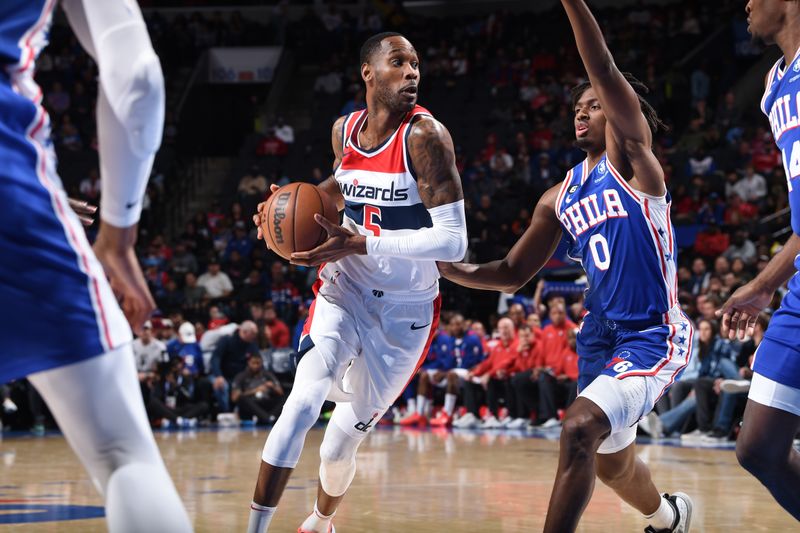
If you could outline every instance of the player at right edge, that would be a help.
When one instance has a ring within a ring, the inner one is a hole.
[[[722,334],[744,339],[746,333],[752,336],[758,314],[770,303],[776,289],[788,281],[788,291],[771,321],[753,361],[753,376],[741,431],[738,437],[736,449],[739,462],[765,486],[780,505],[800,521],[800,453],[792,447],[794,437],[800,429],[800,350],[797,343],[800,338],[800,278],[796,275],[800,265],[800,182],[800,105],[800,0],[750,0],[746,6],[750,34],[768,44],[777,44],[784,54],[767,73],[761,109],[768,117],[774,139],[782,155],[789,193],[792,234],[782,249],[756,278],[735,292],[717,313],[722,315]]]

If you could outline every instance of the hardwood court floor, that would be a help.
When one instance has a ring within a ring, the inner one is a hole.
[[[335,520],[338,532],[498,532],[541,531],[557,460],[557,441],[505,433],[407,431],[377,429],[360,448],[358,473]],[[246,529],[248,510],[266,431],[230,429],[156,433],[160,448],[198,532],[242,532]],[[738,466],[732,450],[683,448],[660,445],[641,445],[638,453],[650,466],[661,491],[683,490],[695,498],[694,532],[762,531],[779,532],[800,530],[800,526],[772,501],[767,492]],[[62,436],[6,438],[0,445],[0,531],[25,532],[82,532],[105,531],[103,518],[23,523],[13,515],[33,516],[50,508],[64,511],[68,505],[101,506],[101,501]],[[318,449],[323,433],[319,428],[308,434],[305,451],[273,521],[272,532],[294,532],[313,507],[316,491]],[[646,525],[640,516],[599,482],[579,529],[584,532],[641,532]]]

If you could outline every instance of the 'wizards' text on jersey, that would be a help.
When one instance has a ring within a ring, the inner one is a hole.
[[[563,183],[556,201],[556,213],[564,229],[572,239],[569,255],[582,263],[589,282],[585,305],[590,312],[615,321],[659,324],[669,321],[667,313],[677,305],[677,264],[673,230],[669,215],[671,200],[668,193],[662,197],[655,197],[633,190],[605,156],[590,171],[587,159],[569,171]]]
[[[779,59],[769,72],[766,82],[766,90],[761,102],[761,109],[768,116],[774,139],[781,152],[788,185],[790,203],[792,215],[792,228],[795,234],[800,234],[800,188],[795,181],[800,175],[800,50],[790,65],[786,66],[783,56]]]

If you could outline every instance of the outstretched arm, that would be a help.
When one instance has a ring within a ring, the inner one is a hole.
[[[555,204],[560,184],[548,190],[541,198],[534,211],[530,225],[522,236],[503,259],[481,264],[451,263],[438,263],[440,273],[446,278],[462,286],[478,289],[491,290],[513,293],[523,286],[543,267],[553,254],[562,236],[562,229],[555,213]]]
[[[616,65],[595,19],[584,0],[562,0],[576,39],[577,46],[592,87],[596,93],[612,134],[607,136],[607,151],[612,163],[619,168],[625,178],[634,180],[633,186],[647,194],[662,196],[665,192],[663,171],[652,151],[652,132],[641,110],[639,99],[635,91]]]

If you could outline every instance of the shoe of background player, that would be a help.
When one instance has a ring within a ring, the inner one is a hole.
[[[639,427],[647,434],[653,438],[661,438],[664,436],[663,431],[663,424],[658,415],[655,411],[651,411],[648,415],[639,422]]]
[[[721,382],[720,387],[720,391],[728,393],[745,393],[749,391],[751,383],[749,380],[742,380],[726,379]]]
[[[407,416],[400,421],[399,425],[405,427],[423,427],[427,425],[427,419],[425,416],[415,412],[408,416]]]
[[[489,417],[480,424],[479,428],[484,430],[489,429],[502,429],[503,425],[494,415],[490,415]]]
[[[517,430],[524,429],[528,423],[528,419],[519,417],[520,418],[515,418],[511,420],[505,425],[505,429]]]
[[[680,437],[681,441],[699,441],[705,436],[709,434],[709,432],[704,432],[699,429],[695,429],[694,431],[687,433],[681,435]]]
[[[729,441],[729,433],[715,427],[709,434],[704,435],[700,438],[701,442],[710,443],[724,443]]]
[[[18,409],[17,405],[9,398],[6,398],[3,402],[2,404],[3,408],[6,413],[13,413],[17,411]]]
[[[452,427],[462,429],[471,429],[476,427],[480,424],[480,420],[471,412],[468,412],[453,422]]]
[[[553,428],[558,427],[562,424],[561,423],[557,418],[550,418],[537,427],[543,429],[549,429]]]
[[[440,410],[436,417],[430,420],[430,425],[433,427],[443,427],[448,428],[452,426],[453,422],[453,418],[450,414],[449,416],[444,410]]]

